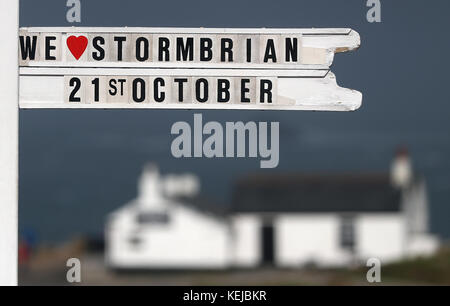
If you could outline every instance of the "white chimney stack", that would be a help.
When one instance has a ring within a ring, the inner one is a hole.
[[[157,165],[149,162],[144,168],[138,183],[138,202],[140,206],[157,210],[166,209],[168,202],[177,197],[192,197],[198,194],[200,190],[200,183],[198,177],[193,174],[173,175],[169,175],[161,176]]]
[[[413,177],[413,171],[411,161],[408,152],[406,148],[399,148],[396,153],[396,155],[392,163],[391,168],[391,181],[392,185],[398,188],[405,188],[409,186],[412,181]]]
[[[164,200],[162,195],[161,180],[159,170],[156,164],[148,163],[150,164],[145,165],[144,169],[139,180],[138,187],[138,194],[139,204],[146,207],[151,208],[161,208],[165,206],[163,204]]]

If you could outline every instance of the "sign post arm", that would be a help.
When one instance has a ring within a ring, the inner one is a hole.
[[[0,285],[17,285],[18,215],[18,51],[19,7],[19,0],[0,1],[0,19],[2,23],[0,30],[0,37],[2,37],[2,41],[0,49]]]

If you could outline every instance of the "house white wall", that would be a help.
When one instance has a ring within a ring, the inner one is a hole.
[[[277,264],[282,267],[298,267],[309,263],[313,263],[319,266],[330,266],[341,265],[350,260],[349,253],[339,247],[339,233],[340,219],[336,214],[284,214],[279,216],[274,220],[275,232],[275,259]]]
[[[401,214],[366,214],[358,216],[355,226],[356,234],[356,251],[359,258],[363,260],[374,257],[380,259],[382,263],[397,260],[406,255],[407,233],[406,218]]]
[[[168,224],[153,224],[138,226],[135,220],[136,210],[134,206],[129,206],[112,216],[107,228],[107,261],[109,265],[118,268],[129,268],[140,267],[164,269],[165,268],[202,268],[215,269],[228,267],[229,261],[229,228],[226,223],[187,207],[172,204],[166,205],[170,218]],[[139,245],[133,245],[130,241],[133,237],[143,240]]]
[[[259,265],[261,260],[261,233],[262,219],[257,215],[234,215],[230,221],[231,227],[231,239],[232,243],[230,244],[231,252],[232,264],[237,267],[254,267]]]
[[[340,237],[341,217],[337,214],[329,214],[281,214],[274,219],[275,235],[275,260],[277,265],[281,267],[297,267],[312,263],[318,266],[340,266],[349,264],[354,260],[365,260],[374,256],[383,262],[387,262],[398,259],[406,255],[406,250],[407,237],[405,220],[402,214],[357,214],[354,219],[355,241],[355,248],[354,253],[340,245]]]
[[[439,242],[438,238],[432,235],[428,234],[414,234],[408,239],[407,252],[407,256],[409,257],[426,256],[430,256],[438,250],[439,246]]]
[[[218,269],[232,267],[251,268],[261,265],[262,245],[261,229],[266,217],[256,214],[242,214],[232,216],[228,222],[222,221],[182,205],[166,204],[170,218],[169,223],[140,226],[135,222],[136,206],[130,204],[113,215],[107,229],[107,262],[112,266],[119,268],[143,268]],[[378,258],[384,263],[400,259],[408,255],[414,249],[423,249],[424,242],[431,245],[429,240],[421,240],[418,248],[416,244],[411,245],[411,239],[408,235],[405,217],[401,214],[357,214],[354,219],[355,239],[354,253],[342,247],[340,241],[341,217],[337,214],[278,214],[272,219],[275,238],[275,264],[280,267],[298,267],[313,263],[320,267],[330,267],[348,265],[355,259],[363,262],[372,257]],[[136,246],[129,242],[134,238],[142,239],[141,245]]]
[[[426,189],[426,185],[424,180],[420,179],[415,182],[404,191],[402,198],[402,208],[406,214],[407,220],[408,231],[413,234],[423,234],[428,232],[429,228],[429,223],[428,202]]]

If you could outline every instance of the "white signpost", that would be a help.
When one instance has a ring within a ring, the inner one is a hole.
[[[125,108],[209,109],[294,110],[318,110],[345,111],[359,109],[363,95],[357,91],[339,87],[330,69],[335,53],[357,49],[360,44],[359,34],[350,29],[235,29],[169,28],[23,28],[18,31],[18,0],[1,1],[0,12],[2,45],[0,51],[0,285],[17,285],[17,211],[18,189],[18,108]]]
[[[359,47],[360,41],[359,35],[351,29],[217,29],[195,28],[23,28],[20,32],[20,108],[147,108],[289,110],[327,110],[338,111],[355,110],[361,105],[362,95],[356,91],[339,87],[330,69],[335,53],[353,50]]]
[[[17,257],[18,217],[17,213],[18,205],[18,84],[18,72],[17,49],[19,9],[18,0],[15,1],[9,0],[0,2],[0,18],[2,25],[0,28],[1,44],[0,49],[0,285],[17,285]]]

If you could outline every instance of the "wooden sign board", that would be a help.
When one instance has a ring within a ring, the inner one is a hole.
[[[213,29],[195,28],[191,29],[163,28],[21,28],[19,40],[20,83],[20,108],[151,108],[226,109],[297,110],[355,110],[361,105],[362,95],[356,91],[339,87],[330,69],[335,53],[353,50],[359,47],[360,41],[359,35],[351,29]]]

